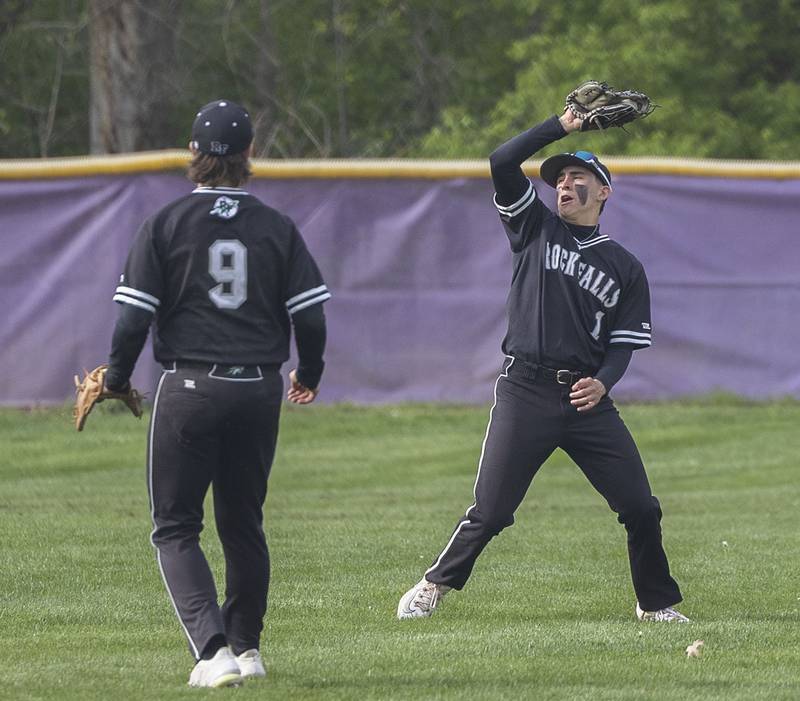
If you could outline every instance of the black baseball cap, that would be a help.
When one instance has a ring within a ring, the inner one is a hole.
[[[543,162],[540,169],[540,174],[543,181],[555,189],[559,173],[566,167],[570,165],[580,166],[589,170],[596,174],[603,184],[611,187],[611,175],[609,170],[598,158],[595,154],[587,151],[579,151],[572,153],[563,153],[550,157]]]
[[[229,100],[215,100],[202,107],[198,112],[194,121],[191,132],[192,145],[202,153],[217,156],[225,156],[237,154],[246,150],[253,138],[252,124],[248,112],[241,106]]]

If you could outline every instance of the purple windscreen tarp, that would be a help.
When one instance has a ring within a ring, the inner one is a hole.
[[[492,201],[493,187],[488,179],[256,179],[247,189],[295,220],[321,268],[334,297],[326,305],[329,333],[321,400],[360,402],[433,401],[488,402],[500,367],[511,256]],[[670,398],[723,390],[758,398],[800,394],[800,324],[800,247],[797,243],[800,208],[800,181],[620,174],[600,227],[627,247],[643,262],[652,288],[653,348],[636,352],[628,372],[612,393],[617,397],[640,399]],[[110,301],[131,242],[142,220],[167,202],[192,189],[181,174],[163,173],[0,182],[0,287],[2,291],[0,405],[62,402],[72,394],[72,374],[106,361],[117,305]],[[151,393],[159,372],[148,343],[137,366],[133,383]],[[547,205],[554,204],[553,191],[538,181],[534,182]]]

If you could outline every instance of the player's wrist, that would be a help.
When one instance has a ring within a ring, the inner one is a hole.
[[[564,113],[559,117],[558,120],[565,134],[580,130],[582,124],[582,120],[575,116],[575,115],[570,109],[566,109]]]
[[[295,371],[295,377],[298,383],[311,390],[317,393],[321,379],[324,363],[310,365],[300,364]]]
[[[129,379],[116,373],[113,369],[110,368],[105,374],[104,383],[106,389],[112,392],[124,393],[126,391],[130,388],[130,384]]]

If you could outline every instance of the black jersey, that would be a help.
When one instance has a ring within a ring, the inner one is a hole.
[[[290,315],[331,297],[318,269],[293,221],[241,189],[198,187],[191,193],[169,204],[145,222],[136,236],[113,300],[155,313],[156,319],[153,342],[155,359],[163,363],[178,360],[247,365],[278,364],[289,358]]]
[[[651,326],[649,289],[643,266],[632,254],[597,228],[587,236],[575,238],[575,231],[540,201],[533,185],[529,183],[527,192],[513,204],[504,207],[494,199],[513,251],[513,277],[507,304],[510,325],[502,347],[507,355],[551,367],[597,371],[609,347],[639,349],[651,345]]]

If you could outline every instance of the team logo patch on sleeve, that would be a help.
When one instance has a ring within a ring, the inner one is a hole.
[[[232,219],[238,212],[239,201],[225,196],[221,196],[216,200],[212,209],[209,213],[220,217],[224,219]]]

